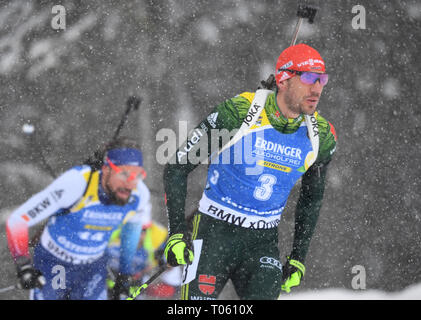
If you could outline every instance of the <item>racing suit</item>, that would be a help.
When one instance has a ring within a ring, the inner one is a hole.
[[[9,249],[14,259],[23,256],[29,257],[28,236],[30,227],[48,219],[39,242],[34,249],[33,262],[35,268],[41,271],[47,281],[45,286],[31,290],[31,298],[52,300],[65,299],[91,300],[107,298],[106,294],[107,258],[105,253],[111,233],[125,221],[122,231],[122,243],[120,261],[120,272],[124,274],[130,274],[130,264],[136,250],[142,228],[147,228],[151,220],[150,192],[143,181],[139,181],[137,188],[133,190],[129,200],[125,205],[121,206],[112,203],[101,185],[101,171],[92,171],[89,166],[84,165],[72,168],[64,173],[50,184],[47,188],[32,197],[13,212],[8,219],[6,226]]]
[[[222,152],[221,148],[228,143],[222,131],[234,132],[248,118],[255,93],[245,92],[220,104],[192,131],[187,140],[176,152],[165,168],[164,179],[170,234],[186,233],[187,227],[184,212],[188,174],[201,163],[205,163],[210,158],[206,185],[196,213],[192,221],[195,259],[191,265],[185,267],[182,299],[216,299],[228,280],[231,279],[240,299],[276,299],[280,292],[282,271],[279,255],[277,227],[291,190],[300,178],[301,188],[295,214],[295,229],[293,246],[290,257],[304,263],[322,203],[327,167],[336,148],[336,134],[333,125],[316,112],[314,116],[317,121],[316,132],[320,141],[316,159],[311,162],[313,148],[309,136],[310,131],[302,114],[297,119],[287,119],[282,115],[276,102],[276,92],[269,95],[258,120],[241,139]]]

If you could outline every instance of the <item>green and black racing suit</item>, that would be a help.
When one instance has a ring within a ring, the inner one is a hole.
[[[279,258],[277,226],[288,195],[296,181],[301,177],[301,187],[295,213],[295,228],[293,246],[290,258],[304,263],[322,203],[327,167],[336,148],[336,134],[333,125],[316,112],[319,140],[319,147],[316,161],[308,167],[307,162],[311,149],[303,114],[295,119],[287,119],[282,115],[276,102],[276,92],[268,96],[264,109],[259,119],[248,134],[249,147],[245,147],[246,135],[241,141],[243,148],[230,147],[227,152],[232,156],[226,163],[224,155],[215,153],[215,140],[219,149],[229,140],[221,132],[233,132],[240,127],[248,113],[255,93],[245,92],[218,105],[190,134],[188,138],[165,167],[164,180],[170,234],[185,233],[188,228],[185,216],[185,207],[188,174],[198,166],[198,158],[204,164],[208,158],[219,160],[211,162],[208,171],[208,180],[198,210],[193,219],[192,240],[200,240],[201,250],[195,253],[195,263],[185,269],[182,299],[216,299],[228,280],[232,280],[240,299],[276,299],[280,292],[282,269]],[[245,175],[244,167],[250,168],[250,154],[255,157],[254,165],[262,170],[256,175]],[[243,157],[234,159],[240,149]]]

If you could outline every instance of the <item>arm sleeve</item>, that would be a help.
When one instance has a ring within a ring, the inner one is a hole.
[[[300,193],[295,212],[295,228],[293,246],[291,254],[291,258],[304,263],[310,244],[317,222],[323,198],[325,186],[325,182],[327,170],[327,164],[321,166],[317,165],[311,166],[307,172],[303,175]]]
[[[140,194],[140,202],[136,213],[123,224],[121,232],[120,263],[120,273],[125,274],[133,274],[132,265],[132,261],[136,253],[142,231],[150,227],[151,225],[151,212],[150,193],[146,186],[141,182],[138,187]]]
[[[67,208],[74,204],[82,195],[87,185],[81,170],[75,169],[71,169],[63,174],[55,180],[45,189],[32,197],[14,211],[8,218],[6,224],[6,230],[9,249],[14,260],[20,256],[24,256],[29,257],[29,250],[28,246],[29,234],[29,227],[37,224],[55,213],[61,209]]]
[[[136,252],[137,248],[139,242],[142,229],[142,224],[138,222],[134,221],[129,221],[122,226],[121,236],[120,259],[120,273],[125,274],[132,274],[133,272],[131,265],[131,263]]]
[[[323,119],[319,122],[320,136],[322,142],[319,151],[318,159],[303,176],[302,181],[299,198],[297,204],[295,214],[295,229],[293,247],[291,254],[291,258],[300,261],[304,263],[317,222],[320,210],[322,205],[325,187],[325,182],[329,164],[336,149],[336,141],[337,139],[335,130],[332,124]]]

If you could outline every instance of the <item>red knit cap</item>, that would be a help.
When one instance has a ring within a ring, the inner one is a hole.
[[[276,67],[276,71],[275,76],[277,84],[281,83],[280,82],[292,77],[294,74],[290,72],[284,71],[280,71],[280,69],[287,69],[299,71],[305,71],[312,72],[325,73],[325,64],[319,53],[316,50],[309,46],[301,43],[287,48],[280,55],[277,61]]]

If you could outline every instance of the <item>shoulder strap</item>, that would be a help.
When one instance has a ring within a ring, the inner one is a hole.
[[[249,128],[251,128],[257,121],[266,103],[267,97],[274,91],[265,89],[258,89],[255,94],[253,100],[246,116],[243,121],[241,126],[237,132],[231,140],[219,151],[218,155],[226,149],[229,148],[242,138],[247,132]]]
[[[267,97],[274,91],[265,89],[258,89],[256,92],[253,100],[246,116],[243,121],[242,125],[238,131],[230,141],[219,151],[218,155],[226,149],[229,148],[242,138],[247,132],[257,121],[266,103]],[[315,114],[310,115],[304,115],[305,122],[308,130],[308,135],[312,145],[312,156],[309,158],[308,165],[309,168],[316,160],[318,155],[319,145],[319,138],[318,123]]]
[[[70,213],[70,209],[74,206],[82,199],[85,197],[88,190],[93,177],[94,169],[93,167],[90,167],[90,170],[86,186],[84,191],[82,195],[77,201],[67,208],[63,210],[58,214],[61,215],[65,215]]]
[[[311,157],[309,158],[307,166],[310,167],[316,160],[318,155],[319,145],[319,138],[318,123],[315,114],[311,114],[313,115],[306,115],[304,116],[306,125],[308,130],[308,135],[312,145],[312,149],[313,149]]]

